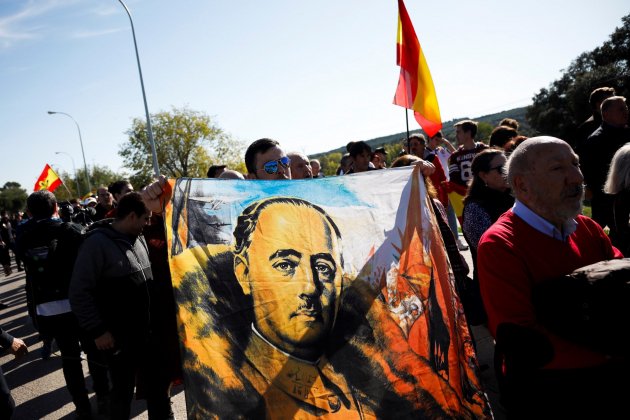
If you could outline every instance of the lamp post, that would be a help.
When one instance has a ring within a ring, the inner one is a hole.
[[[80,190],[79,181],[77,175],[77,173],[75,163],[73,157],[69,154],[65,152],[55,152],[56,155],[61,154],[63,154],[67,156],[71,159],[73,168],[76,185],[76,186],[78,197],[82,197]]]
[[[147,131],[152,151],[152,155],[154,174],[156,178],[159,177],[160,173],[157,157],[156,149],[154,140],[146,96],[143,80],[139,55],[134,26],[130,11],[126,5],[122,0],[118,0],[125,10],[129,18],[131,26],[134,45],[142,92],[144,104],[147,123]]]
[[[53,114],[60,114],[65,115],[72,119],[76,126],[78,131],[82,154],[84,164],[85,176],[89,191],[87,192],[91,192],[92,190],[91,184],[89,180],[89,175],[85,158],[84,149],[82,140],[81,131],[78,123],[77,122],[71,115],[64,112],[54,111],[48,111],[48,114],[52,115]]]

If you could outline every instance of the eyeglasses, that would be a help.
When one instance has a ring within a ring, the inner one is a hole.
[[[291,162],[290,158],[289,158],[285,156],[279,159],[266,162],[263,166],[263,168],[257,170],[263,170],[268,174],[273,174],[277,173],[279,168],[279,164],[281,164],[284,168],[288,168]]]
[[[489,168],[488,172],[493,171],[491,170],[496,170],[500,173],[503,173],[504,169],[504,164],[498,166]]]

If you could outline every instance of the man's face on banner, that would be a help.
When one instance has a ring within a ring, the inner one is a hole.
[[[261,212],[247,253],[248,269],[245,275],[252,295],[256,329],[268,340],[277,347],[289,353],[301,358],[319,357],[312,353],[319,350],[332,325],[342,277],[340,243],[331,225],[319,212],[309,207],[283,203],[270,205]]]

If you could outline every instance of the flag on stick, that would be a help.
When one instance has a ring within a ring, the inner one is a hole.
[[[47,164],[37,180],[34,187],[34,191],[45,190],[52,192],[59,186],[62,184],[62,180],[60,178],[52,168]]]
[[[430,72],[414,29],[404,4],[402,0],[398,0],[399,11],[397,39],[397,65],[401,67],[399,80],[393,104],[414,110],[414,116],[420,125],[429,136],[435,135],[442,127],[441,118],[436,93]]]

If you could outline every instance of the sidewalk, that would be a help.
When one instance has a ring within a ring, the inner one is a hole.
[[[61,356],[54,346],[54,352],[49,360],[42,360],[40,356],[41,342],[30,321],[26,307],[26,297],[24,289],[25,277],[24,272],[18,272],[13,265],[14,272],[10,277],[0,276],[0,301],[9,307],[0,311],[0,325],[12,335],[23,339],[29,348],[29,354],[17,361],[10,355],[3,355],[0,360],[6,379],[16,402],[16,409],[14,419],[26,420],[35,419],[74,419],[74,406],[66,388],[61,366]],[[498,403],[498,391],[493,366],[493,340],[485,327],[473,327],[472,333],[476,343],[479,363],[481,367],[481,379],[489,396],[495,419],[504,420],[505,416]],[[177,386],[172,392],[173,410],[177,419],[182,420],[187,419],[184,386]],[[145,402],[142,400],[132,403],[132,419],[148,419]],[[469,250],[461,252],[472,270],[471,256]],[[96,412],[95,394],[90,394],[94,410]],[[83,361],[84,371],[88,375],[87,363]],[[92,386],[88,378],[88,389]]]

